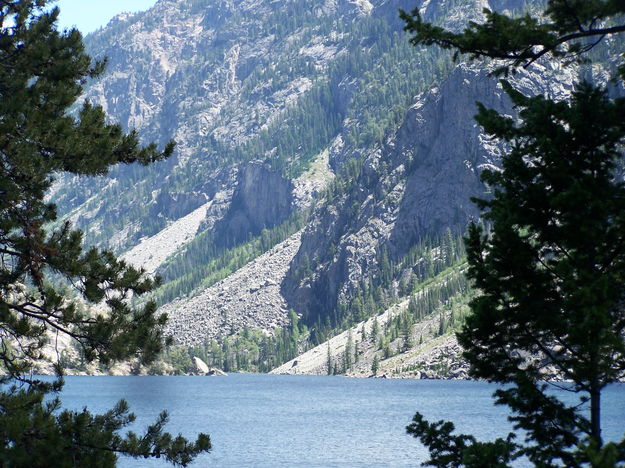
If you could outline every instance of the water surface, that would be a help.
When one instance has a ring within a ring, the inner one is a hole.
[[[352,379],[328,376],[295,376],[238,374],[222,377],[67,377],[62,397],[64,407],[78,409],[86,406],[93,412],[105,412],[121,398],[127,399],[138,420],[133,429],[139,431],[155,420],[160,411],[167,409],[170,415],[169,432],[192,437],[201,431],[211,435],[213,450],[196,461],[192,466],[243,467],[398,467],[419,466],[427,457],[427,452],[404,429],[418,410],[431,420],[445,419],[453,421],[458,429],[485,440],[505,435],[510,428],[505,408],[493,407],[491,396],[494,386],[481,382],[421,380]],[[625,385],[614,385],[606,390],[604,397],[605,436],[608,440],[623,438],[625,415]],[[171,466],[159,460],[123,459],[120,467],[158,467]]]

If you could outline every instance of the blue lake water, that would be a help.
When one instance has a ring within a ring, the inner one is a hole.
[[[494,386],[481,382],[421,380],[350,379],[340,377],[237,374],[226,377],[67,377],[62,399],[64,407],[78,410],[86,406],[93,412],[105,412],[121,398],[125,398],[138,418],[132,429],[139,431],[154,421],[159,412],[167,408],[170,415],[169,432],[192,437],[201,431],[211,435],[213,451],[197,459],[193,466],[242,467],[395,467],[418,466],[427,458],[427,453],[413,437],[406,435],[405,428],[417,410],[432,420],[445,419],[453,421],[459,430],[471,433],[484,440],[504,435],[509,428],[505,408],[493,407],[491,396]],[[625,430],[625,384],[610,386],[604,393],[604,434],[607,439],[621,439]],[[172,466],[158,460],[122,459],[120,467],[157,467]]]

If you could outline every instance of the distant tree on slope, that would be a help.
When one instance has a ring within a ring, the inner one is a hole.
[[[139,309],[130,308],[127,300],[130,294],[140,295],[152,289],[155,283],[135,269],[116,259],[111,252],[96,249],[82,250],[80,232],[72,229],[69,223],[53,224],[57,219],[56,207],[44,198],[56,176],[64,172],[80,175],[101,175],[117,163],[149,163],[169,157],[173,150],[172,142],[161,152],[153,145],[141,147],[134,132],[125,134],[118,125],[108,125],[102,108],[85,104],[75,118],[67,113],[81,95],[84,82],[103,71],[103,63],[91,64],[91,59],[84,52],[81,34],[76,30],[59,33],[55,26],[59,9],[49,9],[47,0],[0,1],[0,365],[2,369],[0,400],[0,465],[16,467],[87,466],[114,466],[119,453],[139,457],[163,457],[172,463],[186,465],[199,453],[211,449],[208,436],[201,434],[195,443],[163,433],[166,412],[141,437],[131,433],[122,438],[118,432],[135,419],[123,401],[104,415],[92,415],[86,410],[81,412],[61,411],[59,401],[53,398],[44,399],[62,388],[62,378],[48,384],[30,377],[35,364],[44,358],[42,351],[47,339],[58,334],[65,334],[77,341],[86,360],[106,363],[136,357],[146,364],[154,359],[164,345],[161,328],[167,317],[156,315],[156,306],[151,302]],[[61,286],[50,281],[51,275],[66,279],[81,302],[99,305],[97,314],[87,313]]]
[[[510,152],[503,157],[501,171],[487,170],[482,176],[493,192],[492,199],[476,201],[492,231],[471,224],[466,242],[470,277],[480,294],[471,303],[472,314],[458,335],[473,376],[504,385],[495,393],[496,403],[509,406],[515,429],[524,431],[524,442],[512,433],[493,442],[479,442],[471,435],[453,435],[453,424],[442,421],[430,423],[418,412],[408,430],[429,448],[431,459],[425,464],[441,467],[503,467],[524,456],[538,467],[577,466],[611,467],[625,462],[625,441],[604,443],[601,430],[601,394],[607,385],[625,377],[625,186],[621,170],[625,137],[625,99],[609,97],[603,88],[581,82],[566,102],[555,102],[542,96],[523,96],[504,80],[504,87],[518,110],[521,122],[480,106],[477,119],[487,134],[509,144]],[[518,18],[487,11],[484,24],[471,23],[463,33],[453,33],[424,22],[417,11],[402,14],[415,44],[435,44],[475,58],[491,58],[499,61],[498,73],[508,74],[541,58],[567,62],[588,60],[586,53],[606,36],[624,32],[625,2],[613,0],[549,0],[542,18],[526,15]],[[549,370],[572,382],[567,388],[579,396],[579,401],[567,405],[548,391]],[[625,78],[625,67],[621,60],[619,72],[621,80]]]

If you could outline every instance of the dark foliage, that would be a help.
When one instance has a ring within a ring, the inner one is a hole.
[[[505,385],[495,393],[496,403],[509,406],[515,429],[524,431],[522,443],[512,433],[491,443],[478,443],[472,436],[452,435],[453,425],[442,422],[430,425],[418,413],[408,431],[430,448],[432,466],[507,466],[516,458],[525,457],[537,466],[614,466],[625,461],[625,441],[604,444],[601,432],[601,395],[606,386],[625,377],[625,188],[620,167],[625,136],[625,99],[610,98],[605,90],[582,81],[567,101],[556,102],[541,96],[527,98],[503,81],[504,87],[519,112],[520,122],[480,106],[477,119],[487,134],[507,143],[510,150],[502,159],[501,171],[486,170],[482,175],[492,192],[492,199],[475,201],[482,210],[491,232],[472,224],[466,242],[470,278],[480,293],[471,303],[472,313],[458,336],[471,367],[472,376]],[[417,13],[404,15],[415,44],[434,44],[473,56],[503,60],[503,73],[529,64],[549,53],[555,61],[580,57],[606,35],[625,31],[618,15],[624,11],[622,1],[549,1],[544,22],[528,15],[517,19],[487,11],[485,24],[471,24],[463,33],[455,34],[423,22]],[[563,388],[578,395],[578,401],[568,405],[549,392],[549,378],[563,378],[572,382]]]
[[[625,11],[625,6],[621,0],[548,0],[543,19],[529,13],[518,17],[514,17],[484,9],[485,19],[483,23],[470,22],[467,28],[461,33],[455,33],[423,21],[418,9],[408,13],[401,10],[400,15],[406,23],[406,30],[414,34],[411,41],[414,45],[437,45],[445,49],[453,50],[456,55],[467,54],[472,58],[486,58],[500,60],[503,65],[498,71],[504,73],[520,66],[526,67],[544,56],[571,61],[584,61],[584,54],[597,45],[604,38],[609,35],[625,32],[625,26],[619,18]]]
[[[89,466],[114,466],[117,452],[135,456],[162,456],[174,463],[185,465],[197,454],[210,448],[209,438],[202,434],[194,444],[162,432],[166,414],[141,438],[131,434],[122,439],[117,432],[133,420],[123,402],[103,416],[94,416],[87,412],[58,412],[58,402],[43,403],[45,393],[60,391],[63,382],[47,383],[26,377],[43,358],[44,345],[56,334],[65,334],[77,341],[86,360],[107,363],[123,359],[136,358],[145,363],[152,361],[165,343],[161,328],[167,316],[157,315],[154,302],[137,309],[128,305],[131,296],[144,294],[154,288],[155,282],[106,251],[82,248],[82,234],[67,223],[50,227],[57,219],[56,207],[45,198],[58,174],[94,175],[105,174],[112,165],[136,163],[147,164],[169,157],[175,147],[172,141],[160,152],[154,144],[141,147],[135,132],[124,133],[119,125],[108,124],[102,108],[85,103],[74,117],[67,112],[79,97],[86,79],[98,77],[105,63],[94,63],[84,52],[81,34],[76,30],[59,33],[55,26],[59,9],[48,9],[46,0],[0,2],[0,128],[0,363],[5,374],[0,380],[5,389],[0,395],[0,432],[3,466]],[[73,294],[69,296],[66,289],[50,281],[51,275],[73,286]],[[84,304],[98,305],[96,313],[89,310]],[[21,381],[20,389],[6,385]]]

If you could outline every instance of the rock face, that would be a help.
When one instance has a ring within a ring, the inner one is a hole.
[[[195,365],[198,372],[198,373],[202,374],[206,374],[209,372],[209,368],[207,364],[201,359],[197,357],[193,357],[193,361]]]
[[[375,279],[380,273],[379,252],[385,249],[391,259],[400,260],[424,237],[440,235],[448,228],[462,232],[470,219],[477,219],[480,214],[469,198],[488,196],[479,176],[483,169],[497,167],[502,148],[482,133],[473,116],[476,112],[476,100],[489,107],[512,116],[513,111],[501,85],[478,67],[462,64],[457,66],[442,84],[418,96],[408,111],[398,131],[387,140],[381,149],[371,152],[364,162],[359,179],[343,197],[319,207],[304,232],[301,247],[282,286],[291,307],[304,315],[324,314],[334,309],[341,298],[349,297],[365,278]],[[575,76],[572,71],[548,70],[538,64],[533,71],[524,73],[513,81],[521,92],[565,97]],[[299,272],[313,257],[316,261],[315,275],[302,278]]]
[[[193,357],[193,361],[196,367],[197,372],[199,375],[214,376],[226,376],[228,374],[219,369],[214,369],[209,368],[207,364],[201,359],[197,357]]]
[[[215,227],[216,236],[220,243],[227,246],[235,245],[259,234],[264,229],[271,228],[287,220],[293,211],[293,185],[292,181],[267,168],[261,163],[247,163],[239,170],[236,187],[228,211]]]
[[[514,114],[509,101],[498,81],[488,76],[488,71],[461,64],[440,87],[434,88],[411,107],[402,126],[388,146],[390,159],[396,164],[410,160],[406,183],[389,242],[399,254],[406,251],[425,234],[440,234],[448,227],[463,228],[470,219],[478,219],[479,213],[469,198],[487,196],[479,177],[481,170],[498,166],[502,148],[482,133],[472,116],[477,112],[476,101],[487,107],[508,115]],[[570,91],[574,73],[555,73],[538,66],[531,72],[525,73],[512,82],[518,90],[529,95],[547,94],[556,98],[565,96]]]

